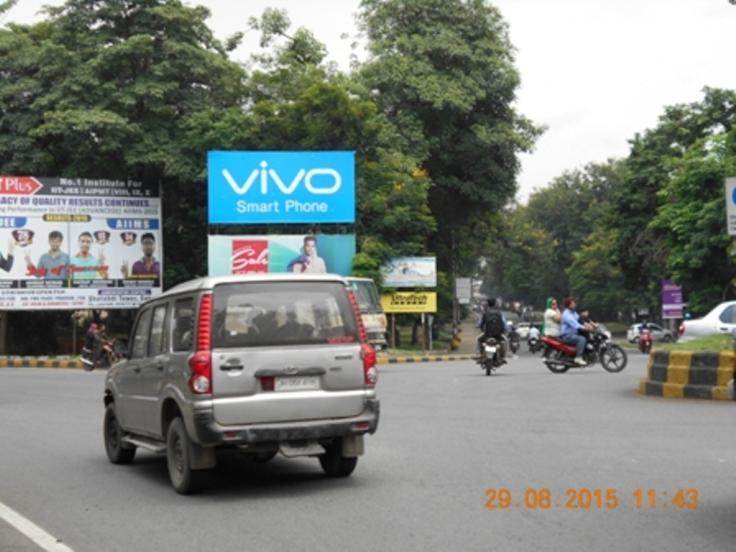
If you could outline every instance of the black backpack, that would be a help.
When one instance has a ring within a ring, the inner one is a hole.
[[[504,324],[501,312],[496,310],[492,310],[484,313],[483,328],[485,335],[489,336],[498,337],[504,333]]]

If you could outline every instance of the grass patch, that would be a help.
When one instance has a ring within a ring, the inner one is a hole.
[[[697,338],[686,342],[678,343],[680,342],[665,344],[656,344],[654,348],[664,350],[707,351],[713,351],[734,350],[734,340],[731,335],[715,334]]]

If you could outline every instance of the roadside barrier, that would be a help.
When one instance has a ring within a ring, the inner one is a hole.
[[[405,363],[435,362],[456,361],[473,360],[476,356],[468,354],[460,355],[442,355],[420,356],[391,356],[379,355],[377,359],[377,364],[382,365],[388,364]]]
[[[62,359],[43,357],[0,357],[0,368],[82,368],[81,362],[77,359],[73,358],[66,358]]]
[[[650,353],[648,363],[648,377],[640,381],[639,394],[669,398],[684,398],[722,400],[734,400],[733,381],[736,370],[736,354],[732,351],[710,352],[668,351],[656,350]]]

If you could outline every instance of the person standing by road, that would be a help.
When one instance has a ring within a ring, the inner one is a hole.
[[[546,309],[544,315],[544,321],[542,330],[542,334],[545,336],[558,338],[560,335],[561,314],[556,299],[552,297],[548,297],[546,305]]]
[[[565,299],[565,310],[562,315],[561,331],[560,338],[563,342],[576,348],[575,364],[582,366],[587,365],[582,356],[587,340],[580,334],[580,330],[591,330],[590,326],[579,323],[579,316],[576,310],[576,303],[573,297],[569,297]]]

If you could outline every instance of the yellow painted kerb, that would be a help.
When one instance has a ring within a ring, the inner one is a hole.
[[[680,384],[672,383],[663,383],[663,391],[662,396],[666,398],[684,398],[684,385]]]

